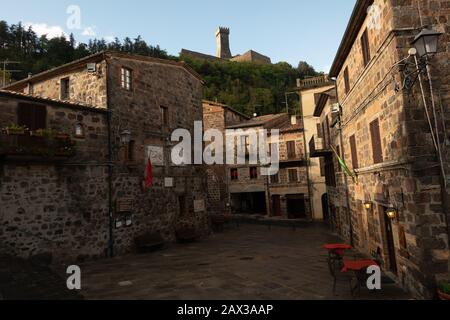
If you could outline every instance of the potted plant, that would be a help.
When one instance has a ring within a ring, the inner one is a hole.
[[[43,137],[50,138],[54,136],[55,134],[55,132],[51,129],[38,129],[31,134],[34,136],[39,137]]]
[[[28,129],[24,126],[19,126],[15,124],[11,124],[11,125],[5,128],[7,135],[25,135],[25,134]]]
[[[442,300],[450,300],[450,281],[446,282],[443,282],[439,285],[438,290],[438,295],[441,301]]]

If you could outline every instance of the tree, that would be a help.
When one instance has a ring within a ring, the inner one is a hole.
[[[314,77],[320,75],[320,73],[316,72],[316,70],[310,65],[306,62],[304,61],[300,61],[298,65],[298,69],[299,77],[300,79],[304,79],[308,77]]]

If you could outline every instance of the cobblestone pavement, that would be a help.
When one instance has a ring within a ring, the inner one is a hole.
[[[347,299],[351,298],[348,281],[339,282],[335,296],[332,292],[332,279],[327,268],[326,253],[321,247],[326,243],[340,241],[321,226],[313,225],[301,228],[271,227],[252,225],[242,225],[238,228],[230,228],[203,241],[197,243],[171,246],[163,251],[141,255],[134,255],[90,263],[82,265],[82,295],[87,299],[180,299],[231,300],[250,299],[254,300]],[[408,299],[407,295],[394,285],[385,286],[381,292],[370,293],[365,290],[361,291],[360,299]]]
[[[8,256],[0,256],[0,300],[79,300],[83,298],[77,292],[67,290],[66,284],[66,280],[48,267],[43,265]]]

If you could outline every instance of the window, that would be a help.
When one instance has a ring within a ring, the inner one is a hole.
[[[70,80],[69,78],[65,78],[60,80],[60,99],[63,100],[68,100],[70,97]]]
[[[231,180],[238,180],[239,176],[238,171],[238,169],[231,169]]]
[[[178,198],[179,212],[181,217],[183,217],[186,213],[186,197],[184,196],[179,196]]]
[[[166,127],[170,124],[169,123],[168,108],[166,107],[162,106],[160,107],[161,115],[162,125]]]
[[[121,87],[126,90],[131,91],[132,89],[132,70],[127,68],[122,68],[121,71]]]
[[[127,150],[127,160],[130,161],[134,161],[135,159],[135,141],[131,140],[128,145]]]
[[[350,89],[349,72],[348,67],[346,67],[344,71],[344,77],[345,93],[348,94],[350,90]]]
[[[251,167],[250,170],[250,179],[256,179],[258,178],[258,174],[257,167]]]
[[[82,124],[79,123],[75,125],[75,137],[80,138],[84,137],[84,129]]]
[[[25,103],[19,103],[17,111],[18,121],[18,126],[24,126],[31,131],[35,131],[41,129],[46,129],[46,107],[41,105],[37,105]]]
[[[320,161],[320,173],[321,177],[325,177],[326,175],[325,159],[322,156],[319,161]]]
[[[317,124],[317,136],[318,138],[322,138],[324,137],[322,128],[321,124]]]
[[[271,176],[271,183],[274,184],[278,184],[279,182],[279,175],[278,173],[276,174]]]
[[[372,148],[374,164],[378,164],[383,162],[383,157],[381,141],[379,125],[379,120],[377,119],[370,123],[370,130],[372,142]]]
[[[333,159],[332,161],[332,157],[329,157],[325,158],[325,171],[326,185],[332,187],[336,187],[335,173]]]
[[[350,138],[350,146],[351,150],[352,162],[353,169],[357,169],[359,168],[357,151],[356,146],[356,140],[355,135],[352,135]]]
[[[296,157],[296,148],[295,141],[291,141],[287,142],[287,149],[288,159],[295,159]]]
[[[368,32],[366,28],[361,38],[361,43],[363,58],[364,66],[367,66],[370,61],[371,57],[370,56],[370,50],[368,36]]]
[[[298,174],[297,169],[289,169],[288,171],[289,181],[292,183],[298,182]]]

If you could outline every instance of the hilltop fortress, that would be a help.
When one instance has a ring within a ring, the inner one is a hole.
[[[192,51],[186,49],[182,49],[180,53],[180,57],[184,57],[207,60],[225,60],[239,62],[250,62],[264,64],[271,64],[271,60],[270,58],[252,50],[250,50],[245,53],[241,55],[232,56],[230,48],[229,36],[230,34],[230,29],[223,27],[219,27],[216,33],[216,56],[201,53]]]

